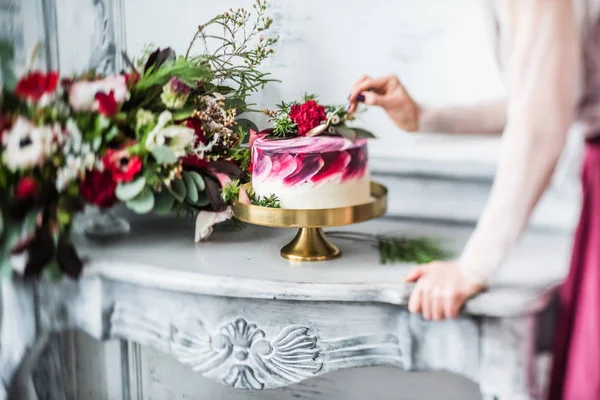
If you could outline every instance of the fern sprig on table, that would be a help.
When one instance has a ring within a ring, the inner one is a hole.
[[[333,232],[327,232],[327,236],[342,239],[361,241],[366,241],[372,243],[378,250],[381,264],[404,263],[410,263],[423,264],[438,260],[443,260],[452,257],[452,253],[443,248],[438,241],[428,238],[411,238],[400,236],[379,235],[359,232],[352,232],[337,231]]]

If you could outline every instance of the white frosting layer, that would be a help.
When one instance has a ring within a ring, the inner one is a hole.
[[[253,190],[258,196],[267,197],[273,194],[278,197],[282,208],[295,209],[317,209],[334,208],[350,206],[368,203],[371,199],[370,192],[370,178],[368,170],[361,178],[347,180],[343,182],[333,182],[321,185],[315,186],[309,183],[301,185],[289,186],[269,181],[253,184]]]

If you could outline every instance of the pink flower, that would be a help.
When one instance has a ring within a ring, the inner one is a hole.
[[[58,79],[59,77],[57,72],[49,72],[47,75],[39,71],[35,71],[30,73],[19,80],[15,89],[15,94],[22,99],[37,102],[39,102],[43,97],[48,96],[55,92],[58,84]]]
[[[113,92],[114,99],[117,104],[121,104],[129,99],[129,92],[127,87],[126,76],[122,75],[112,75],[101,80],[91,81],[86,81],[74,82],[69,89],[69,102],[72,108],[77,111],[94,111],[99,109],[99,103],[96,98],[97,93],[109,94]]]
[[[106,117],[112,116],[118,112],[119,108],[114,96],[114,91],[111,91],[108,95],[102,92],[96,93],[95,98],[98,104],[98,110],[100,114]]]

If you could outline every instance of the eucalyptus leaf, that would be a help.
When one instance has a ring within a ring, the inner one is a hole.
[[[95,120],[95,129],[96,133],[100,133],[110,126],[110,120],[102,115],[98,115]]]
[[[93,138],[92,148],[94,152],[97,152],[99,150],[102,143],[102,136],[97,136]]]
[[[134,198],[126,202],[127,207],[131,209],[135,212],[139,214],[144,214],[152,210],[154,206],[155,200],[154,195],[152,191],[149,187],[144,187],[144,189]]]
[[[55,260],[54,260],[45,267],[43,271],[43,276],[48,280],[52,282],[55,282],[59,280],[62,276],[63,275],[61,271],[57,261]]]
[[[116,189],[115,193],[118,199],[122,201],[126,201],[130,200],[134,198],[140,194],[144,188],[146,183],[146,179],[142,176],[132,181],[127,183],[119,183]]]
[[[151,152],[156,161],[161,164],[172,164],[176,162],[178,157],[174,154],[172,150],[165,146],[157,146],[152,149]]]
[[[360,128],[353,127],[352,130],[356,133],[356,137],[359,138],[376,138],[376,136],[372,133],[371,132],[364,129]]]
[[[164,187],[161,191],[155,194],[155,199],[153,211],[159,215],[164,215],[168,214],[171,210],[175,201],[175,199],[171,193],[167,190]]]
[[[200,207],[204,207],[209,205],[210,203],[207,193],[204,191],[198,193],[198,199],[195,204],[196,206]]]
[[[205,189],[205,185],[204,180],[200,174],[194,171],[188,171],[188,173],[194,181],[195,185],[199,192],[200,191],[204,191]]]
[[[109,142],[111,141],[118,135],[119,131],[117,127],[116,126],[112,126],[108,132],[104,135],[106,141]]]
[[[195,110],[194,106],[190,108],[186,108],[173,112],[173,120],[178,121],[186,119],[192,116],[192,115],[195,111]]]
[[[189,172],[185,171],[184,171],[182,175],[183,175],[183,179],[186,187],[187,193],[187,198],[192,205],[198,201],[198,190],[194,182],[194,181]]]
[[[183,181],[179,179],[174,179],[171,183],[170,187],[168,187],[169,192],[171,193],[178,202],[182,202],[185,200],[187,193],[185,185]]]

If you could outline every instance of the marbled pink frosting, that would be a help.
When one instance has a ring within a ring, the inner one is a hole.
[[[364,176],[367,168],[368,155],[366,139],[359,139],[354,142],[341,137],[321,136],[319,137],[300,137],[282,140],[270,140],[263,137],[255,140],[252,149],[253,172],[252,181],[256,184],[266,181],[273,182],[279,182],[291,186],[311,182],[317,185],[334,181],[343,182],[350,179],[358,179]]]

